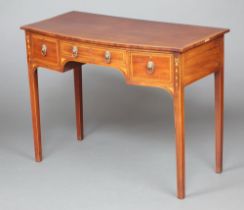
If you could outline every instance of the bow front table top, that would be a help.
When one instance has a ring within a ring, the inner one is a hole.
[[[224,34],[230,30],[226,29],[150,21],[116,17],[74,11],[35,23],[20,27],[25,31],[30,92],[35,152],[36,161],[42,161],[41,134],[37,68],[41,67],[60,72],[64,72],[72,69],[74,73],[74,83],[76,114],[77,137],[80,141],[84,137],[83,126],[82,83],[82,65],[87,64],[94,64],[112,67],[120,71],[123,75],[127,84],[157,87],[167,91],[172,95],[174,107],[176,138],[177,191],[177,196],[181,199],[185,197],[185,170],[184,125],[184,90],[186,86],[204,77],[213,73],[215,77],[215,95],[216,169],[217,174],[222,171],[223,144],[223,120],[224,80]]]

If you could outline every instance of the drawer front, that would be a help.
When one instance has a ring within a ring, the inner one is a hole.
[[[149,82],[151,83],[156,82],[171,83],[173,78],[172,64],[173,56],[170,54],[151,53],[143,52],[132,52],[131,55],[131,76],[130,76],[132,81],[138,81]]]
[[[60,45],[61,53],[62,57],[67,59],[69,60],[78,61],[76,62],[90,63],[91,59],[91,47],[87,45],[84,45],[79,43],[73,42],[68,42],[65,41],[61,42],[61,47]]]
[[[99,65],[111,66],[114,67],[124,67],[126,64],[126,51],[121,49],[107,48],[93,46],[92,49],[91,53],[92,55],[92,63]]]
[[[125,50],[110,48],[101,47],[96,45],[78,43],[74,42],[68,42],[62,41],[60,45],[61,52],[62,58],[79,62],[94,64],[106,66],[119,67],[125,67],[126,59],[126,52]]]
[[[32,56],[35,61],[37,61],[42,64],[49,64],[54,65],[58,64],[58,42],[56,39],[44,36],[34,34],[33,36],[32,34]]]

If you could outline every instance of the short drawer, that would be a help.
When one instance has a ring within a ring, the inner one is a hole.
[[[74,42],[70,42],[62,41],[60,45],[61,53],[62,58],[65,58],[69,60],[78,61],[76,62],[90,63],[91,59],[91,47],[87,45]]]
[[[40,63],[47,64],[54,64],[52,65],[58,64],[58,41],[54,38],[44,36],[33,34],[32,37],[32,58]]]
[[[121,49],[107,48],[93,46],[91,54],[92,54],[92,61],[94,64],[101,65],[117,67],[124,67],[126,62],[126,51]]]
[[[172,60],[173,56],[170,54],[153,53],[141,52],[131,52],[131,65],[130,76],[132,81],[141,81],[145,83],[150,82],[148,83],[158,82],[167,83],[171,83],[173,77],[172,72]]]

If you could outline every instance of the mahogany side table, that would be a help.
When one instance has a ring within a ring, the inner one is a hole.
[[[184,90],[186,86],[208,75],[213,73],[215,77],[215,106],[216,158],[216,172],[220,174],[222,170],[223,148],[224,70],[224,36],[229,30],[225,29],[149,21],[115,17],[73,11],[59,16],[21,27],[25,31],[31,103],[35,153],[35,161],[42,161],[40,117],[38,87],[38,67],[42,67],[62,73],[72,69],[74,73],[74,82],[76,113],[77,138],[82,140],[84,135],[83,128],[82,83],[82,64],[92,64],[113,67],[121,72],[128,84],[157,87],[167,91],[172,95],[174,106],[174,114],[176,134],[177,191],[178,198],[183,199],[185,195],[185,170],[184,115]]]

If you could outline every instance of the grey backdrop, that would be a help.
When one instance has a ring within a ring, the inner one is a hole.
[[[14,0],[0,1],[0,62],[1,66],[0,87],[0,209],[43,209],[134,209],[215,209],[244,209],[244,178],[243,135],[244,109],[243,88],[244,70],[243,66],[244,44],[244,1],[211,0],[199,1],[189,0],[153,1],[47,0],[38,1],[24,0],[20,1]],[[81,143],[77,142],[75,136],[75,126],[73,80],[72,72],[61,74],[49,71],[40,71],[39,77],[44,161],[38,164],[34,162],[31,119],[25,48],[24,32],[18,29],[21,25],[47,18],[71,10],[75,10],[134,18],[231,28],[231,32],[225,38],[225,138],[224,173],[218,176],[214,172],[214,87],[213,75],[186,88],[186,161],[187,171],[186,198],[183,202],[176,199],[174,126],[173,121],[172,98],[165,92],[158,89],[125,85],[124,78],[119,72],[112,69],[90,65],[84,66],[84,86],[85,140]]]

